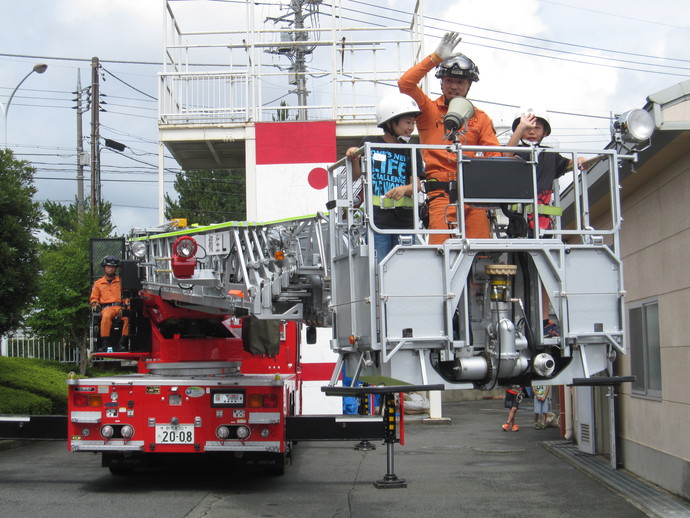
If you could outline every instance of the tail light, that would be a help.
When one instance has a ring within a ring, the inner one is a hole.
[[[73,396],[73,403],[75,407],[102,407],[102,396],[100,395],[79,393],[75,393]]]
[[[177,278],[190,278],[194,273],[197,262],[195,257],[198,246],[194,238],[187,236],[182,236],[177,238],[173,245],[172,265],[173,275]]]
[[[278,404],[278,396],[275,394],[250,394],[248,398],[248,408],[277,408]]]

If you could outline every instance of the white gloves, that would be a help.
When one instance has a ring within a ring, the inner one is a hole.
[[[456,32],[447,32],[442,38],[435,52],[443,62],[462,53],[454,53],[453,50],[462,39],[460,35]]]

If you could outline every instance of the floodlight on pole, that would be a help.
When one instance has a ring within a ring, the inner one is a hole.
[[[20,87],[23,83],[30,75],[34,73],[43,74],[47,70],[48,66],[47,64],[39,63],[34,66],[30,72],[26,74],[23,79],[19,82],[12,92],[5,106],[3,106],[0,102],[0,106],[2,109],[4,121],[4,147],[7,148],[7,142],[8,138],[7,133],[7,125],[8,113],[10,105],[15,94]]]

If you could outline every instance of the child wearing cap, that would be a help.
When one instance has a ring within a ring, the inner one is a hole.
[[[512,125],[513,134],[506,145],[510,147],[519,146],[526,147],[532,145],[540,146],[543,139],[551,134],[551,126],[546,111],[538,108],[522,108],[515,118]],[[557,153],[541,153],[538,158],[537,169],[537,199],[540,206],[548,206],[552,201],[554,181],[562,176],[572,167],[572,161]],[[549,299],[543,292],[542,301],[542,312],[544,331],[544,337],[555,337],[560,336],[560,329],[558,325],[549,319]],[[550,216],[542,213],[539,209],[539,229],[550,229],[554,226]],[[528,226],[533,232],[535,228],[533,214],[528,214]],[[578,157],[578,167],[583,170],[585,162],[584,157]],[[529,153],[517,153],[522,159],[529,159]],[[504,152],[503,156],[512,157],[517,154],[510,152]]]

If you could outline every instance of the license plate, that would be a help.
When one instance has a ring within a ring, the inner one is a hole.
[[[180,425],[156,425],[156,444],[192,444],[194,441],[194,425],[188,424],[184,424]]]

